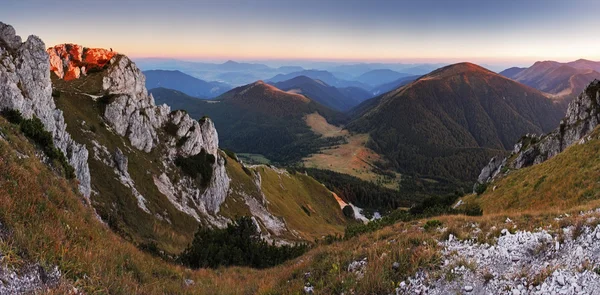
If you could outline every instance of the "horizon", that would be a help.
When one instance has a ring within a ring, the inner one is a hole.
[[[49,47],[60,43],[75,43],[90,47],[112,48],[135,59],[146,58],[168,58],[191,61],[283,62],[384,63],[442,63],[449,64],[465,61],[483,65],[502,66],[528,66],[539,60],[551,60],[565,62],[580,59],[599,60],[600,56],[594,49],[600,46],[600,42],[588,37],[593,35],[596,22],[592,10],[586,8],[593,1],[583,0],[566,2],[537,0],[523,1],[487,1],[483,3],[474,0],[444,1],[412,1],[365,3],[358,1],[345,1],[342,6],[339,1],[283,1],[263,0],[248,4],[241,1],[209,1],[197,2],[173,1],[169,3],[136,0],[120,2],[111,0],[100,3],[72,1],[11,1],[4,4],[4,13],[0,12],[0,19],[13,25],[24,37],[36,33]],[[101,12],[111,6],[120,6],[108,15]],[[8,13],[12,11],[29,11],[27,15]],[[57,20],[56,15],[68,15]]]

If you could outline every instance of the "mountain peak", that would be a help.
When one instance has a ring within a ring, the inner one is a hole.
[[[489,70],[482,67],[473,63],[467,62],[462,62],[443,67],[432,72],[422,77],[420,80],[439,78],[443,78],[453,76],[459,74],[465,74],[469,73],[470,74],[474,73],[487,74],[496,74]]]
[[[81,74],[85,75],[91,70],[104,69],[110,61],[117,53],[111,49],[95,48],[88,48],[77,44],[65,43],[47,49],[47,53],[49,54],[51,71],[55,73],[60,78],[68,81],[69,80],[78,79]]]
[[[222,64],[225,65],[238,65],[239,63],[232,60],[229,60],[224,63]]]

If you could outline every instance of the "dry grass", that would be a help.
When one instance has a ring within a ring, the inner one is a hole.
[[[83,204],[81,196],[76,193],[76,183],[59,177],[35,158],[33,147],[10,125],[0,118],[0,126],[10,142],[0,140],[0,222],[11,232],[0,244],[1,251],[12,252],[7,264],[34,260],[46,266],[58,265],[64,275],[64,283],[52,294],[64,294],[70,284],[89,294],[300,294],[305,283],[310,282],[318,294],[386,294],[392,292],[395,286],[420,269],[438,270],[441,262],[437,241],[447,238],[450,232],[460,238],[476,238],[475,228],[480,228],[485,234],[504,229],[532,230],[541,227],[554,230],[581,222],[587,223],[588,216],[579,216],[579,211],[600,206],[597,201],[585,203],[570,209],[551,209],[534,213],[498,213],[476,217],[460,216],[436,216],[446,230],[424,230],[427,220],[398,223],[375,232],[325,246],[318,246],[299,258],[270,269],[258,270],[237,267],[212,270],[189,270],[140,251],[130,243],[115,234],[97,220],[91,208]],[[361,279],[347,270],[348,263],[367,257],[365,276]],[[184,285],[184,279],[191,279],[196,283],[189,288]],[[30,157],[18,158],[15,149]],[[564,214],[561,220],[555,220],[556,212]],[[400,265],[396,270],[391,267],[395,261]],[[465,261],[466,266],[473,267],[469,262]],[[507,223],[507,216],[513,221]]]
[[[551,210],[555,212],[600,200],[600,183],[597,177],[600,173],[600,140],[598,139],[599,129],[591,136],[596,138],[584,144],[577,144],[570,147],[562,153],[543,163],[512,172],[507,176],[489,185],[487,191],[481,196],[471,195],[463,199],[467,202],[476,202],[480,204],[485,214],[520,212],[536,213]]]
[[[324,137],[329,137],[348,136],[349,132],[340,127],[338,127],[328,123],[326,119],[318,113],[316,112],[311,114],[306,115],[304,119],[306,123],[311,129],[314,132]]]

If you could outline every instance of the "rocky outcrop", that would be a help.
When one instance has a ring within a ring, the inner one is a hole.
[[[118,53],[109,50],[98,48],[88,48],[75,44],[61,44],[48,49],[47,51],[50,59],[50,70],[56,74],[60,78],[68,81],[69,80],[78,79],[82,74],[84,75],[91,71],[104,69],[108,65],[109,61]]]
[[[582,93],[569,104],[565,118],[560,123],[559,127],[550,133],[542,136],[530,134],[525,135],[515,146],[511,154],[505,159],[501,161],[496,158],[492,159],[488,165],[484,167],[478,179],[478,183],[484,183],[492,181],[496,178],[515,169],[518,169],[541,163],[555,156],[563,151],[568,147],[583,140],[599,125],[600,119],[600,81],[594,79],[586,88]]]
[[[507,218],[506,227],[500,230],[500,237],[494,238],[491,244],[478,242],[476,238],[459,240],[451,234],[447,240],[438,244],[442,247],[439,269],[440,275],[435,275],[429,270],[420,271],[409,279],[401,282],[396,290],[396,294],[517,294],[521,295],[530,294],[597,294],[600,289],[600,269],[596,268],[600,260],[600,228],[597,224],[599,209],[580,213],[586,222],[577,226],[571,225],[563,228],[549,225],[542,225],[533,231],[517,230],[515,225]],[[482,234],[478,225],[474,223],[471,227],[471,238]],[[564,218],[559,215],[558,220]]]
[[[227,195],[230,181],[225,170],[225,161],[218,151],[218,135],[213,123],[210,119],[193,120],[185,111],[173,111],[166,105],[157,106],[152,96],[145,87],[145,77],[133,62],[126,56],[102,49],[88,48],[73,44],[63,44],[48,49],[51,59],[52,68],[58,76],[66,80],[80,78],[75,68],[73,76],[68,73],[69,67],[78,67],[83,75],[94,65],[101,78],[94,77],[94,81],[101,81],[101,85],[96,89],[77,89],[80,91],[102,95],[102,100],[105,105],[102,116],[105,123],[117,134],[127,139],[133,148],[148,153],[160,146],[163,174],[152,177],[158,189],[179,210],[190,215],[199,221],[207,218],[211,224],[226,226],[227,222],[215,217]],[[203,149],[216,157],[211,180],[206,188],[202,187],[195,181],[187,176],[177,177],[173,174],[174,160],[178,157],[189,157],[200,153]],[[117,150],[112,158],[105,155],[101,157],[104,164],[116,168],[115,172],[123,184],[131,188],[138,201],[140,208],[149,213],[145,199],[137,190],[127,171],[127,158],[121,150]],[[99,143],[94,149],[95,154],[106,154]]]
[[[87,161],[88,151],[85,146],[75,143],[67,132],[62,111],[56,108],[52,95],[52,87],[50,77],[49,57],[46,52],[44,43],[36,36],[31,36],[22,44],[21,38],[15,34],[15,30],[11,26],[0,22],[0,109],[12,109],[20,111],[25,118],[37,117],[43,122],[46,129],[53,134],[53,142],[66,156],[70,164],[75,170],[81,193],[88,198],[91,190],[89,169]]]

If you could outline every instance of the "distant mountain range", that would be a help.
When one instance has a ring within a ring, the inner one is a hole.
[[[355,86],[363,88],[367,85],[371,87],[394,81],[401,77],[397,74],[410,75],[423,75],[445,64],[413,64],[391,63],[366,63],[350,64],[330,62],[306,62],[292,61],[288,64],[283,63],[283,66],[271,66],[275,64],[282,65],[282,62],[238,62],[230,60],[223,63],[200,62],[186,61],[168,58],[140,58],[134,60],[142,70],[177,70],[206,81],[219,81],[235,86],[245,85],[258,80],[269,80],[275,75],[297,73],[293,76],[284,77],[283,80],[288,80],[296,76],[303,75],[317,79],[319,78],[306,73],[300,73],[306,69],[327,71],[339,80],[356,81],[365,85],[336,85],[326,79],[320,79],[336,87]]]
[[[292,93],[302,94],[319,103],[332,109],[340,111],[346,111],[358,105],[367,99],[372,97],[371,93],[361,88],[355,87],[351,87],[337,88],[329,85],[321,80],[317,80],[304,76],[299,76],[289,80],[273,83],[274,86],[282,90]]]
[[[176,70],[171,71],[169,70],[150,70],[142,72],[146,78],[146,87],[149,89],[161,87],[173,89],[180,91],[188,95],[200,98],[212,98],[220,95],[233,88],[227,84],[219,82],[208,82],[191,76]]]
[[[389,83],[394,81],[406,77],[413,75],[405,73],[401,73],[388,69],[376,69],[378,70],[373,70],[365,73],[357,77],[355,80],[374,87],[382,84]]]
[[[413,76],[408,76],[400,78],[391,82],[385,83],[377,86],[372,89],[371,92],[373,96],[379,95],[393,90],[403,86],[412,82],[422,76],[420,75],[411,75]]]
[[[235,88],[213,100],[199,100],[177,91],[163,88],[158,88],[150,90],[158,104],[166,103],[173,108],[186,110],[193,118],[209,117],[213,120],[219,133],[220,146],[242,153],[251,153],[260,154],[277,163],[292,163],[311,153],[315,153],[322,147],[327,146],[339,139],[334,138],[324,139],[312,131],[305,121],[306,116],[316,112],[332,123],[339,124],[345,122],[345,116],[318,103],[303,95],[285,92],[261,81]]]
[[[519,82],[550,94],[566,109],[566,105],[588,85],[593,79],[600,79],[600,62],[596,62],[582,59],[567,63],[561,63],[553,61],[542,61],[534,63],[530,68],[511,68],[501,72],[500,74]]]
[[[378,97],[369,100],[354,109],[352,115],[354,119],[348,126],[351,131],[370,134],[369,147],[388,158],[393,166],[402,173],[414,173],[463,181],[477,177],[480,168],[487,163],[491,155],[504,153],[524,134],[546,132],[557,126],[563,113],[542,92],[513,81],[474,64],[461,63],[439,69],[405,86]]]
[[[267,82],[275,83],[285,81],[300,76],[305,76],[313,79],[320,80],[332,86],[340,88],[343,87],[358,87],[369,91],[372,87],[364,83],[357,81],[353,81],[340,79],[335,76],[331,73],[327,71],[321,70],[303,70],[305,71],[296,72],[285,74],[279,74],[267,80]]]

